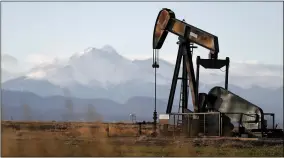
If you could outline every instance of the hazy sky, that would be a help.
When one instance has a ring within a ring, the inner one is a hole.
[[[80,3],[54,2],[47,3],[25,2],[20,3],[2,2],[2,28],[1,32],[2,40],[2,53],[7,53],[19,59],[35,63],[41,60],[49,60],[54,57],[67,57],[88,47],[95,47],[99,48],[107,44],[111,45],[121,54],[130,58],[144,58],[152,56],[152,39],[153,29],[157,14],[164,7],[172,9],[175,13],[177,18],[184,19],[189,23],[215,35],[219,36],[220,57],[224,58],[228,55],[232,61],[255,61],[263,63],[276,64],[283,64],[283,7],[282,3],[256,3],[239,3],[223,2],[205,3],[181,2],[171,3],[130,2],[124,3],[120,2],[115,3],[83,2]],[[160,57],[164,58],[170,61],[174,61],[177,53],[176,36],[170,33],[163,47],[160,51]],[[207,57],[208,51],[200,48],[194,52],[201,56]]]

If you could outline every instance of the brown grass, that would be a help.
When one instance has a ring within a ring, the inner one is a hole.
[[[283,146],[278,144],[272,144],[256,143],[248,141],[245,142],[222,139],[218,140],[191,139],[185,138],[152,138],[148,136],[152,133],[150,125],[144,126],[144,130],[142,132],[143,136],[138,136],[138,125],[124,123],[114,124],[106,124],[97,122],[93,123],[78,123],[38,122],[10,122],[6,121],[2,123],[2,156],[283,156]],[[109,128],[109,133],[107,132],[107,128]]]

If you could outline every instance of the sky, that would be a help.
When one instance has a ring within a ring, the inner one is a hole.
[[[245,2],[241,3],[225,2],[200,3],[194,2],[161,2],[157,3],[151,2],[119,2],[115,3],[111,2],[51,2],[47,3],[41,2],[2,2],[1,53],[11,55],[21,60],[35,64],[44,61],[49,61],[56,57],[61,58],[67,58],[76,52],[80,52],[89,47],[101,48],[105,45],[111,45],[122,55],[132,59],[144,59],[152,56],[152,38],[155,21],[159,11],[163,8],[168,8],[174,11],[177,18],[186,20],[186,22],[213,34],[218,36],[220,51],[219,58],[230,57],[231,61],[271,64],[283,65],[283,7],[282,3],[255,2],[251,3]],[[160,52],[160,57],[165,59],[171,62],[175,62],[178,47],[176,43],[177,41],[177,35],[169,34]],[[207,57],[209,51],[200,47],[194,53],[195,56]]]

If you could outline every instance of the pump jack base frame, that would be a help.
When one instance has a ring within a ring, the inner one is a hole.
[[[179,49],[177,55],[176,63],[175,65],[169,97],[166,113],[169,114],[172,112],[173,103],[176,89],[177,85],[177,80],[180,79],[182,80],[182,113],[184,113],[186,108],[187,110],[188,108],[188,87],[190,87],[192,102],[194,108],[194,112],[205,112],[200,109],[202,103],[200,103],[199,88],[200,65],[206,69],[220,69],[224,67],[225,66],[226,68],[225,73],[226,71],[225,78],[225,89],[228,90],[228,84],[229,66],[230,60],[227,56],[225,60],[219,59],[202,59],[198,55],[196,62],[197,67],[196,68],[196,79],[195,77],[193,64],[192,60],[192,56],[193,48],[197,48],[190,43],[191,44],[189,44],[180,39],[179,40]],[[179,77],[179,75],[181,64],[182,66],[182,77]]]

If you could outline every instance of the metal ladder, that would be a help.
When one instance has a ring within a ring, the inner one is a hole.
[[[183,109],[182,105],[184,100],[183,95],[183,91],[182,86],[183,88],[183,82],[181,82],[180,94],[180,98],[179,103],[178,113],[182,113],[182,107]],[[178,115],[177,122],[177,128],[181,129],[182,125],[182,115]],[[188,90],[189,85],[187,88],[187,92],[189,92],[189,88]]]

